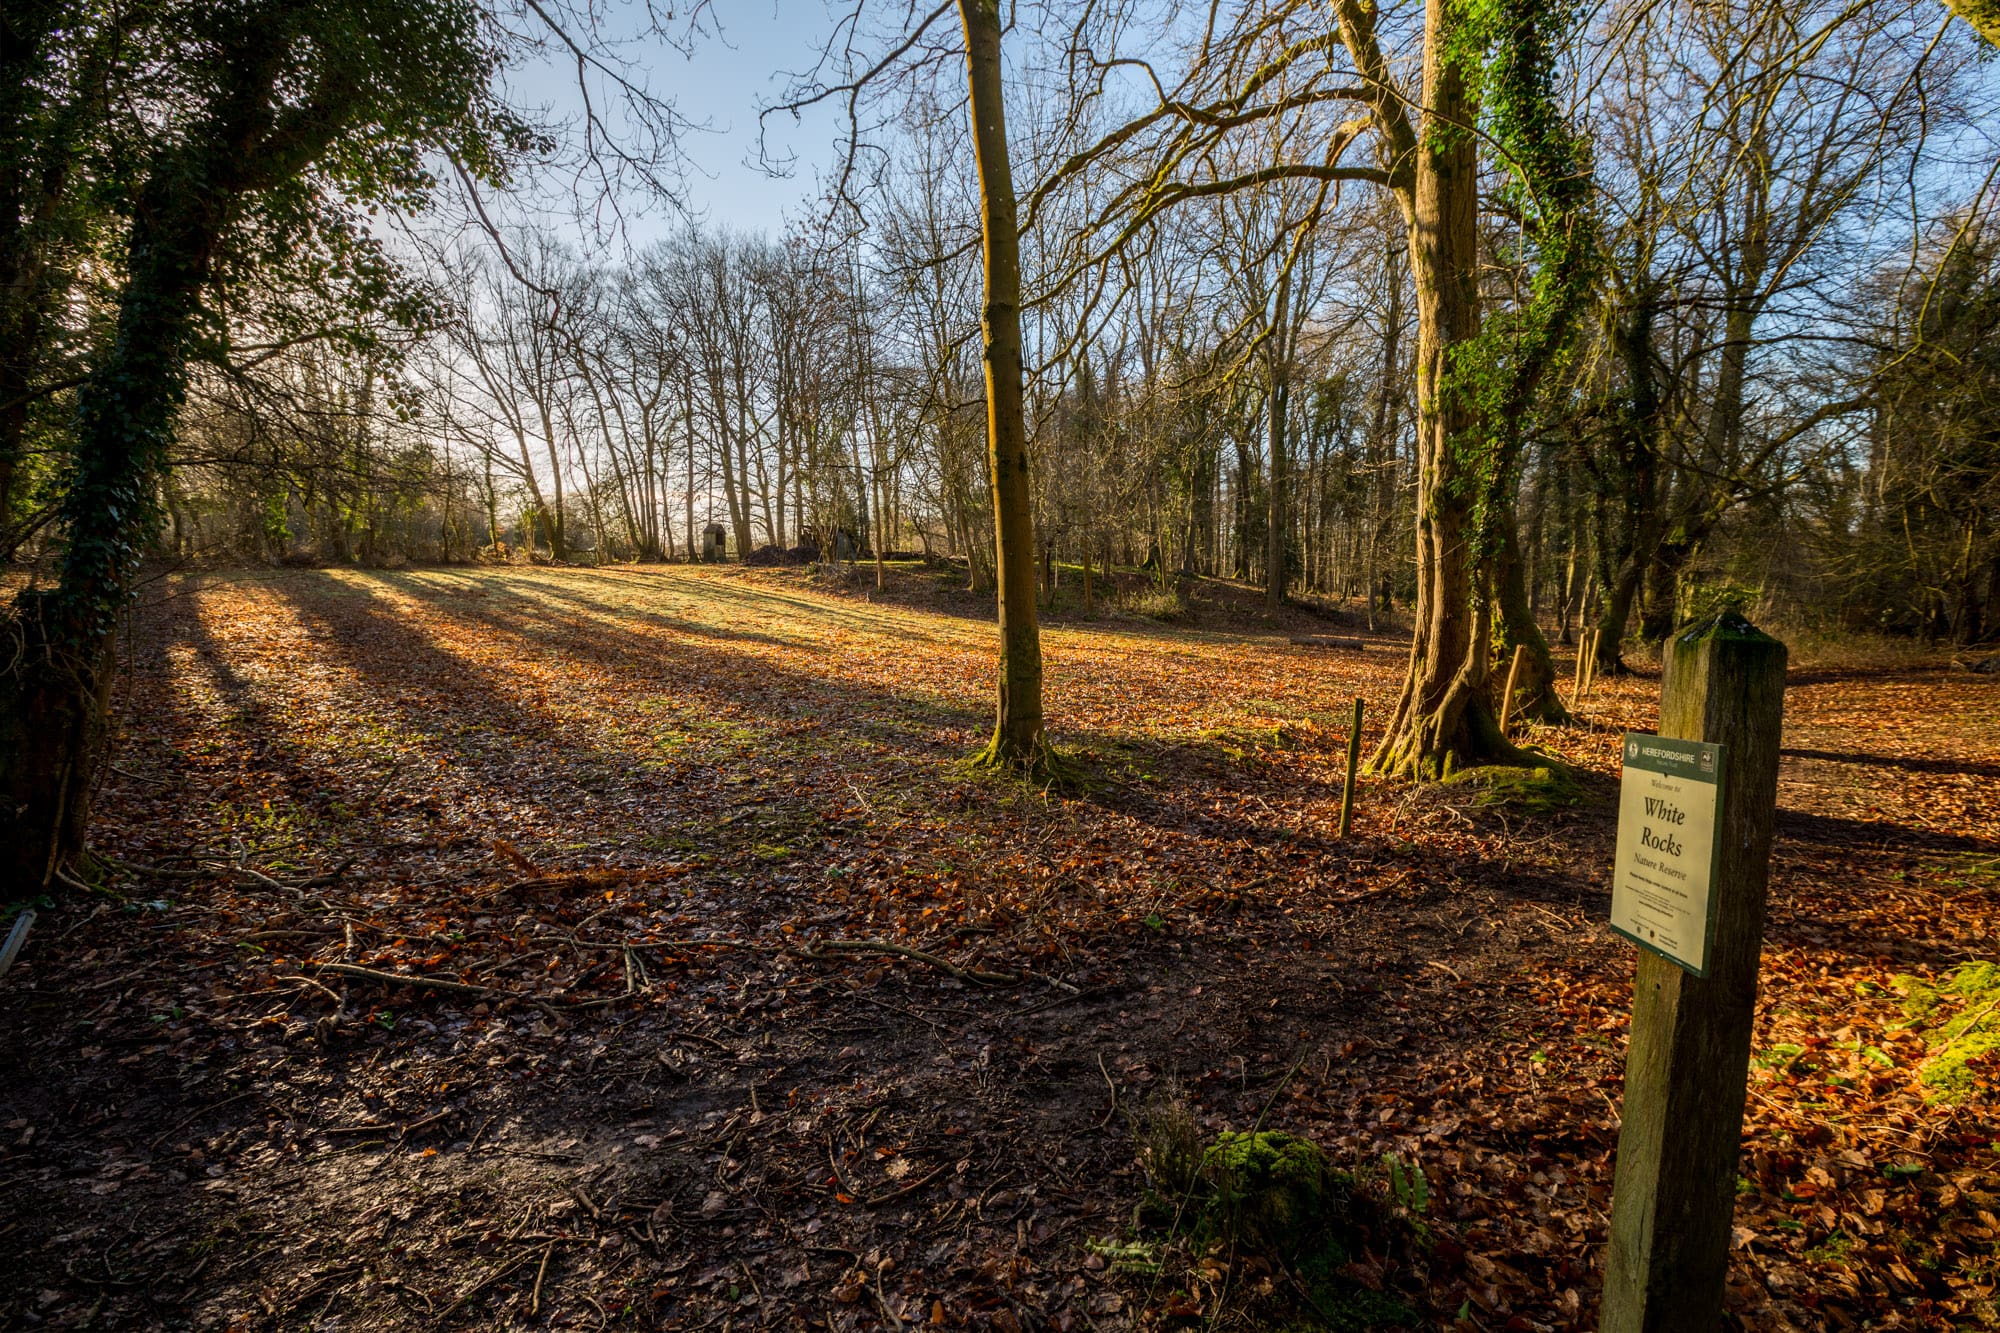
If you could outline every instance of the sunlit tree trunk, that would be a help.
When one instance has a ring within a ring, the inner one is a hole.
[[[1266,581],[1265,600],[1266,610],[1277,611],[1285,599],[1287,582],[1288,480],[1287,444],[1285,430],[1289,399],[1289,302],[1291,274],[1288,266],[1280,274],[1272,324],[1266,346],[1268,380],[1267,409],[1269,469],[1265,564]]]
[[[1432,0],[1426,12],[1422,116],[1413,135],[1392,137],[1390,152],[1407,152],[1411,171],[1408,187],[1399,191],[1406,218],[1417,314],[1418,481],[1416,537],[1417,608],[1411,659],[1404,686],[1372,765],[1376,770],[1436,778],[1459,768],[1519,754],[1503,739],[1488,692],[1490,621],[1472,547],[1477,460],[1464,456],[1478,438],[1477,421],[1463,397],[1447,385],[1453,351],[1479,333],[1477,140],[1466,128],[1476,121],[1476,104],[1459,70],[1446,54],[1459,11],[1440,0]],[[1364,75],[1388,81],[1372,30],[1372,11],[1363,11],[1357,0],[1341,0],[1342,32]]]
[[[1042,662],[1037,619],[1030,465],[1024,421],[1019,240],[1004,115],[999,0],[960,0],[959,7],[965,37],[972,133],[979,178],[984,267],[983,354],[994,518],[1000,647],[996,719],[992,738],[977,759],[996,765],[1039,767],[1046,759],[1042,716]]]
[[[1526,646],[1528,655],[1512,698],[1500,701],[1503,716],[1515,715],[1551,724],[1566,723],[1571,716],[1555,690],[1556,676],[1549,645],[1537,622],[1528,588],[1529,568],[1521,548],[1519,525],[1510,493],[1505,499],[1504,512],[1496,516],[1500,539],[1494,576],[1500,632],[1501,659],[1509,661],[1515,648]]]
[[[1375,629],[1378,592],[1386,578],[1383,555],[1394,517],[1396,482],[1397,385],[1401,373],[1398,360],[1403,320],[1404,293],[1401,267],[1392,245],[1384,258],[1385,301],[1380,379],[1377,387],[1374,416],[1367,442],[1367,460],[1371,481],[1372,510],[1367,541],[1367,622],[1370,630]],[[1387,594],[1380,596],[1380,611],[1386,615],[1392,608]]]

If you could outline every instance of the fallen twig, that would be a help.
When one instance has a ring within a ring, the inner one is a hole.
[[[836,1151],[831,1132],[828,1132],[824,1139],[828,1162],[840,1191],[850,1197],[857,1197],[853,1187],[838,1163]]]
[[[190,868],[178,869],[130,861],[91,849],[88,854],[97,861],[136,877],[175,880],[196,880],[225,874],[239,876],[264,886],[286,892],[329,886],[336,883],[357,858],[350,856],[330,871],[296,881],[284,881],[257,870],[238,860],[215,853],[201,853],[175,858],[190,861]]]
[[[875,1207],[905,1196],[924,1186],[948,1169],[953,1163],[946,1163],[938,1166],[916,1180],[884,1194],[862,1199],[858,1202],[864,1207]]]
[[[24,945],[38,914],[31,908],[23,908],[17,916],[4,945],[0,947],[0,976],[4,976],[13,964]]]
[[[444,1310],[438,1318],[443,1319],[480,1292],[520,1266],[537,1253],[536,1248],[530,1248],[515,1258],[497,1266],[458,1295]],[[546,1246],[541,1248],[544,1254],[548,1251]]]
[[[639,941],[595,940],[569,936],[561,938],[574,946],[604,949],[632,949],[691,950],[710,947],[769,953],[787,953],[807,959],[821,959],[831,954],[874,954],[904,957],[933,966],[956,978],[991,985],[1016,985],[1023,977],[1014,973],[960,966],[934,953],[886,941],[869,939],[808,940],[792,944],[712,938]],[[1047,977],[1052,984],[1074,990],[1068,983]]]
[[[417,987],[460,993],[524,1000],[540,999],[533,994],[438,978],[384,971],[351,964],[329,962],[308,964],[318,971],[385,984]]]
[[[538,1314],[542,1289],[550,1256],[556,1243],[553,1239],[544,1245],[531,1296],[529,1312],[531,1316]]]
[[[808,942],[795,950],[799,955],[808,958],[816,958],[828,953],[878,954],[905,957],[931,965],[961,980],[969,980],[991,985],[1015,984],[1021,979],[1015,974],[959,966],[934,954],[906,946],[875,940],[825,940]]]

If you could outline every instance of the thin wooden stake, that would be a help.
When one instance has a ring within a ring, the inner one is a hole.
[[[1341,804],[1338,828],[1338,836],[1345,839],[1350,833],[1360,749],[1364,707],[1364,700],[1360,695],[1354,699],[1352,722],[1347,750],[1346,775]]]
[[[1667,645],[1659,734],[1723,745],[1721,802],[1716,813],[1712,933],[1701,978],[1648,951],[1638,957],[1600,1330],[1604,1333],[1711,1333],[1720,1327],[1737,1181],[1773,825],[1787,653],[1784,645],[1731,614],[1678,633]]]
[[[1516,646],[1506,681],[1500,711],[1500,724],[1503,737],[1510,734],[1514,710],[1514,701],[1518,683],[1528,651],[1527,645],[1523,643]]]

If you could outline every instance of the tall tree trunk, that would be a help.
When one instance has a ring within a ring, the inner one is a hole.
[[[101,754],[114,661],[115,630],[145,543],[155,526],[158,491],[187,383],[187,360],[202,288],[229,211],[228,187],[201,177],[207,154],[196,151],[172,173],[161,172],[132,225],[125,283],[112,345],[79,394],[75,473],[63,502],[65,549],[60,583],[53,591],[24,593],[14,603],[15,630],[22,644],[12,668],[0,675],[0,883],[25,892],[51,884],[55,871],[83,850],[92,778]]]
[[[1389,538],[1395,510],[1397,401],[1398,358],[1403,319],[1403,295],[1402,272],[1393,245],[1384,256],[1386,290],[1381,367],[1374,414],[1368,437],[1367,457],[1372,493],[1372,520],[1369,525],[1367,567],[1368,628],[1374,630],[1379,589],[1380,610],[1386,615],[1392,608],[1385,588],[1387,573],[1383,566],[1383,548]]]
[[[1496,515],[1501,544],[1494,564],[1503,657],[1520,645],[1529,649],[1524,674],[1515,680],[1515,696],[1501,701],[1502,718],[1517,715],[1552,724],[1568,723],[1570,716],[1555,690],[1556,675],[1549,647],[1532,610],[1527,581],[1527,566],[1519,542],[1519,526],[1510,494],[1503,513]]]
[[[1418,595],[1412,653],[1405,683],[1371,767],[1377,771],[1439,778],[1457,768],[1519,756],[1501,734],[1487,687],[1491,652],[1490,623],[1472,547],[1476,482],[1463,443],[1476,437],[1478,423],[1464,396],[1448,385],[1454,350],[1479,332],[1476,138],[1463,127],[1476,122],[1475,102],[1449,47],[1459,20],[1457,8],[1435,0],[1426,9],[1422,116],[1408,145],[1414,179],[1404,199],[1417,308],[1418,481],[1416,547]],[[1373,49],[1372,16],[1354,0],[1341,0],[1343,35],[1368,23],[1364,49],[1381,61]]]
[[[1625,371],[1628,399],[1623,420],[1607,446],[1609,475],[1595,468],[1599,495],[1616,501],[1618,520],[1601,554],[1604,587],[1592,673],[1603,675],[1624,671],[1621,650],[1633,612],[1638,607],[1646,570],[1658,550],[1664,529],[1659,443],[1661,411],[1653,349],[1653,328],[1662,289],[1649,277],[1629,299],[1630,313],[1613,324],[1613,338]]]
[[[692,375],[683,376],[682,385],[686,464],[686,488],[684,494],[684,529],[686,537],[687,562],[691,564],[697,560],[698,545],[695,525],[696,447]]]
[[[1048,760],[1043,732],[1041,651],[1035,603],[1034,543],[1030,466],[1024,423],[1019,238],[1004,115],[999,0],[958,0],[966,46],[972,135],[979,179],[984,268],[983,352],[994,519],[1000,645],[996,718],[992,739],[977,758],[985,764],[1039,768]]]
[[[536,476],[525,433],[517,432],[516,439],[522,462],[523,475],[530,494],[535,523],[541,528],[545,541],[550,547],[552,558],[564,558],[558,553],[561,548],[561,536],[553,521]],[[534,535],[532,529],[524,522],[522,535],[530,560],[534,556]]]
[[[497,494],[493,475],[492,456],[490,450],[481,450],[485,461],[484,470],[484,486],[485,508],[487,519],[487,545],[489,549],[497,548],[500,539],[497,518]]]
[[[1659,542],[1644,568],[1644,604],[1640,623],[1641,635],[1649,642],[1663,642],[1672,632],[1677,622],[1681,576],[1699,549],[1697,542],[1675,538]]]
[[[538,493],[536,499],[545,536],[551,548],[551,559],[564,562],[570,557],[566,539],[564,487],[557,435],[550,405],[538,397],[537,405],[552,472],[553,507],[543,506]]]
[[[1268,443],[1270,453],[1265,562],[1266,581],[1265,604],[1268,611],[1278,611],[1286,597],[1287,563],[1286,539],[1289,527],[1287,509],[1288,464],[1285,431],[1289,394],[1288,389],[1290,268],[1286,267],[1281,273],[1276,296],[1275,311],[1266,346],[1268,386],[1267,403]]]
[[[1254,467],[1249,450],[1249,442],[1245,434],[1236,434],[1233,441],[1237,458],[1236,484],[1231,498],[1234,521],[1232,552],[1234,578],[1246,583],[1251,575],[1250,550],[1253,512],[1251,502]]]
[[[733,434],[735,447],[735,484],[729,487],[733,535],[739,559],[752,549],[751,524],[751,470],[749,464],[751,441],[751,393],[747,377],[746,357],[739,341],[734,359],[734,392],[736,423]]]

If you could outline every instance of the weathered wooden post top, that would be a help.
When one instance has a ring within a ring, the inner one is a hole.
[[[1658,736],[1626,735],[1611,924],[1639,948],[1600,1328],[1606,1333],[1714,1333],[1721,1320],[1766,901],[1787,654],[1784,645],[1732,613],[1681,630],[1666,645]]]
[[[711,521],[703,530],[703,559],[710,562],[727,560],[727,530],[718,522]]]

